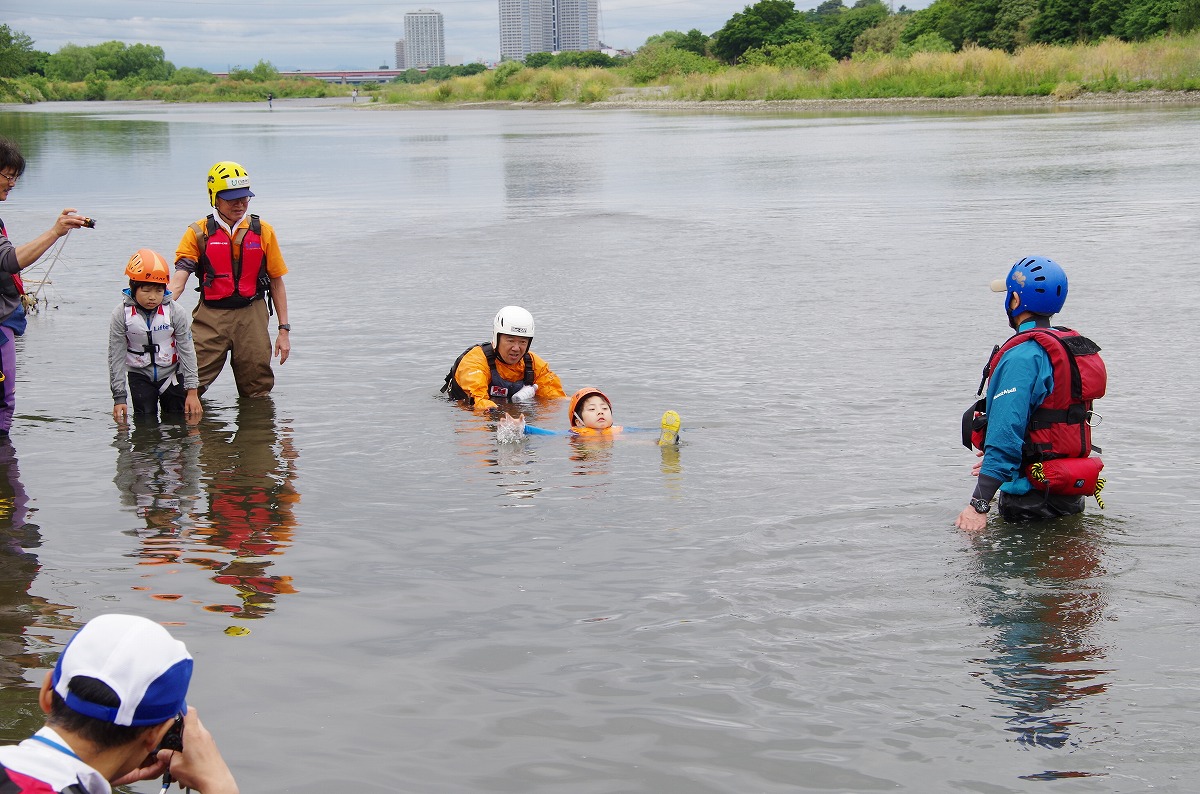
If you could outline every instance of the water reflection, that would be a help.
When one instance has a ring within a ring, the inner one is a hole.
[[[192,564],[210,572],[212,581],[233,589],[236,600],[205,604],[204,609],[242,619],[262,618],[273,610],[276,596],[296,592],[291,576],[273,572],[274,561],[292,544],[297,523],[293,507],[300,497],[295,487],[297,451],[288,426],[278,424],[271,399],[239,400],[234,421],[225,421],[219,412],[212,412],[196,427],[148,422],[117,438],[117,483],[124,504],[131,506],[146,525],[135,530],[141,543],[133,555],[144,565]],[[184,596],[177,592],[153,592],[151,598],[176,601]]]
[[[28,520],[33,510],[29,506],[29,498],[21,482],[16,451],[11,441],[5,440],[0,443],[0,742],[16,741],[26,737],[41,724],[41,713],[37,703],[37,690],[25,676],[26,671],[47,666],[41,655],[46,640],[34,638],[29,631],[45,624],[61,624],[63,620],[57,615],[68,607],[56,605],[30,592],[41,567],[34,550],[42,545],[39,527]]]
[[[978,674],[995,693],[992,700],[1004,708],[1001,717],[1021,745],[1057,748],[1079,744],[1082,726],[1074,717],[1083,698],[1106,691],[1105,647],[1092,635],[1106,607],[1106,593],[1098,581],[1104,574],[1101,533],[1095,519],[1080,515],[1015,530],[1011,527],[979,541],[980,584],[988,593],[978,604],[985,625],[995,630],[990,656],[977,661],[985,668]],[[1055,772],[1050,776],[1078,776],[1082,773]]]
[[[548,146],[544,135],[503,135],[504,190],[511,218],[526,218],[529,212],[550,207],[562,212],[566,207],[561,204],[594,191],[603,174],[600,167],[605,160],[595,136],[579,135],[574,137],[573,145],[568,147]]]
[[[141,541],[137,555],[144,564],[169,564],[179,562],[182,550],[181,536],[185,529],[195,525],[201,508],[202,490],[200,480],[199,457],[201,444],[200,431],[198,427],[139,418],[132,430],[120,430],[113,445],[117,450],[116,474],[113,480],[121,495],[121,503],[145,521],[145,526],[132,531]]]
[[[0,113],[0,135],[20,141],[23,155],[36,167],[43,151],[111,157],[135,158],[170,153],[170,128],[160,121],[108,118],[98,122],[91,112],[73,113]],[[103,134],[97,134],[97,126],[103,126]]]
[[[611,469],[615,439],[613,436],[583,437],[572,435],[569,440],[571,450],[570,457],[572,464],[571,474],[577,476],[611,475]]]

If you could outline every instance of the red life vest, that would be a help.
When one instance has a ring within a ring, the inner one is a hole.
[[[10,297],[15,298],[25,294],[25,290],[19,273],[10,273],[5,271],[0,273],[0,294]],[[0,236],[7,238],[7,233],[2,220],[0,223]]]
[[[991,375],[1002,356],[1010,349],[1029,340],[1037,342],[1049,355],[1053,370],[1053,389],[1031,416],[1022,453],[1024,465],[1063,458],[1087,458],[1092,450],[1091,418],[1093,401],[1102,397],[1106,392],[1107,374],[1098,345],[1070,329],[1062,327],[1038,327],[1014,335],[991,356],[987,371]]]
[[[262,246],[261,224],[257,215],[250,215],[250,226],[237,229],[232,239],[211,214],[202,228],[198,222],[191,225],[200,247],[199,269],[201,300],[212,308],[239,308],[247,306],[265,293],[269,283]],[[240,254],[235,255],[234,250],[240,245]]]

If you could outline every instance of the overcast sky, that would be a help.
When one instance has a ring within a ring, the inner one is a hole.
[[[90,0],[0,0],[0,22],[33,38],[37,49],[53,53],[67,42],[85,46],[112,40],[160,46],[177,67],[192,66],[220,72],[232,67],[253,67],[261,58],[282,71],[301,69],[374,69],[382,65],[394,66],[394,42],[403,37],[404,13],[428,7],[443,13],[446,54],[450,62],[494,61],[498,59],[498,0],[431,0],[409,3],[392,0],[238,0]],[[752,0],[601,0],[601,41],[615,48],[636,49],[648,36],[668,30],[699,29],[709,35]],[[821,0],[796,0],[798,10],[814,8]]]

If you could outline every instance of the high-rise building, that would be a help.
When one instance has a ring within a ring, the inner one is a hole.
[[[554,0],[556,22],[555,41],[557,51],[578,51],[599,50],[598,0]]]
[[[395,42],[395,67],[398,71],[408,69],[406,57],[406,41],[402,39]]]
[[[526,55],[537,52],[599,50],[598,0],[499,0],[500,32],[500,53],[503,60],[523,60]]]
[[[440,12],[430,9],[422,9],[406,13],[404,21],[405,33],[405,54],[406,68],[426,68],[446,65],[444,42],[443,17]]]

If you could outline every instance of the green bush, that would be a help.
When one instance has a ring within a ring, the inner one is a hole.
[[[492,88],[499,88],[505,86],[512,77],[524,69],[524,65],[517,61],[507,61],[498,65],[496,69],[492,72],[489,78],[489,83]]]
[[[928,32],[920,35],[911,43],[900,42],[893,51],[896,56],[906,58],[918,52],[936,53],[941,52],[949,53],[954,51],[954,45],[937,33]]]
[[[655,44],[642,47],[634,56],[625,71],[635,84],[644,84],[668,76],[680,76],[698,73],[713,73],[721,69],[721,64],[715,60],[665,44]]]
[[[174,85],[192,85],[200,83],[210,83],[215,82],[217,78],[211,73],[204,69],[193,67],[183,67],[176,70],[172,75],[169,82]]]
[[[837,62],[823,46],[813,41],[800,41],[782,45],[769,45],[749,50],[740,58],[739,63],[748,66],[760,66],[767,65],[782,68],[805,69],[825,71],[833,67]]]
[[[101,101],[106,99],[108,91],[108,80],[101,76],[94,74],[85,81],[86,87],[84,98],[89,101]]]

